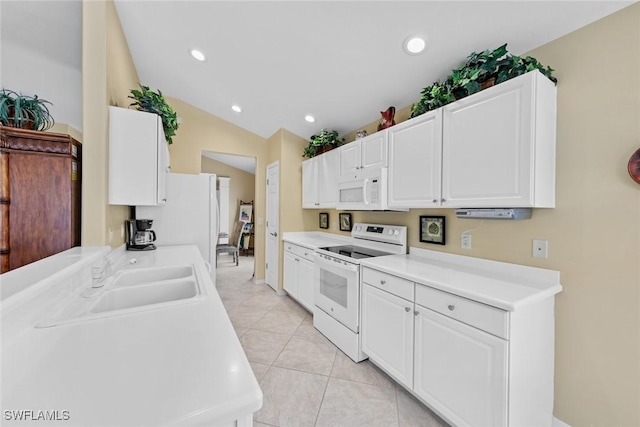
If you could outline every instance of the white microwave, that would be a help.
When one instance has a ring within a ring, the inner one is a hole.
[[[374,169],[370,171],[361,172],[339,179],[338,184],[338,201],[335,209],[344,210],[388,210],[387,201],[387,177],[388,169],[383,167]]]

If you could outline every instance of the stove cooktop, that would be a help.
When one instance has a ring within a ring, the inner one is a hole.
[[[349,245],[340,246],[324,247],[318,249],[355,259],[362,259],[380,256],[391,255],[391,253],[368,248],[364,247]]]

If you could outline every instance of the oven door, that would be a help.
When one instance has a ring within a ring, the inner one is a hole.
[[[323,255],[315,253],[314,282],[314,293],[315,305],[355,333],[358,333],[358,311],[359,289],[359,265],[347,263],[340,260],[328,259]]]

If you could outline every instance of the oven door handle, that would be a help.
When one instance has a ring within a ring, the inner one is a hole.
[[[328,269],[334,271],[340,270],[341,271],[348,271],[356,274],[359,270],[358,266],[351,264],[344,264],[341,260],[339,264],[337,262],[329,261],[325,259],[319,254],[314,252],[315,262],[319,265],[325,266]]]

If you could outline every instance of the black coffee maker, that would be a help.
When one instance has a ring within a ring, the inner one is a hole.
[[[156,240],[156,234],[151,228],[154,220],[148,219],[134,219],[132,220],[127,220],[126,223],[128,235],[126,245],[127,250],[142,251],[155,250],[156,246],[152,242]]]

